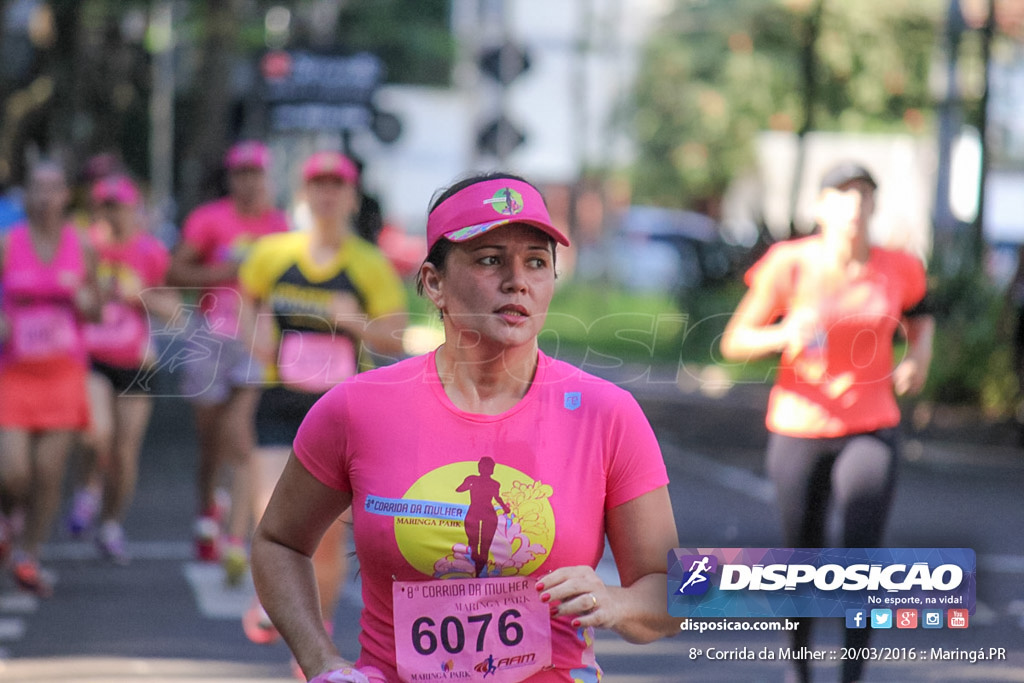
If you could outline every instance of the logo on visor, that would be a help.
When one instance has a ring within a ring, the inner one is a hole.
[[[521,194],[510,188],[506,187],[498,190],[490,199],[485,200],[485,203],[490,205],[497,213],[508,216],[514,215],[520,213],[524,208],[524,202]]]

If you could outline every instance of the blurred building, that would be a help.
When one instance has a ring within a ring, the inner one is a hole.
[[[354,136],[350,143],[358,154],[368,160],[366,184],[378,194],[390,217],[410,232],[422,231],[426,208],[434,190],[471,170],[506,168],[551,187],[574,184],[588,166],[629,163],[633,150],[627,134],[614,123],[629,95],[640,48],[652,24],[667,7],[665,0],[582,0],[575,2],[553,2],[542,0],[453,0],[452,21],[461,54],[450,89],[385,84],[377,93],[377,104],[399,117],[403,133],[393,144],[383,144],[366,133]],[[486,49],[503,44],[512,45],[528,54],[529,67],[504,87],[480,68],[479,57]],[[501,158],[479,148],[480,131],[502,114],[524,138]]]

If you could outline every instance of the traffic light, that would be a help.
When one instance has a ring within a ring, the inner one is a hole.
[[[481,73],[486,74],[503,89],[508,87],[513,81],[529,69],[531,65],[531,59],[527,49],[509,42],[484,49],[479,55],[478,64]],[[499,105],[499,109],[490,121],[480,128],[477,138],[477,150],[495,156],[501,159],[525,142],[526,136],[518,127],[507,118]]]
[[[509,43],[489,48],[482,51],[479,60],[479,69],[502,85],[507,86],[531,67],[530,54],[522,47]]]
[[[499,115],[496,119],[482,127],[477,138],[477,148],[482,151],[501,158],[525,142],[526,138],[525,134],[503,115]]]

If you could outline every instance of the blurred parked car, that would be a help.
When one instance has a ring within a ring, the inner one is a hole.
[[[606,256],[608,276],[615,282],[630,290],[681,293],[691,289],[713,285],[734,277],[735,248],[723,241],[714,220],[697,212],[650,206],[631,206],[623,212],[607,246]]]

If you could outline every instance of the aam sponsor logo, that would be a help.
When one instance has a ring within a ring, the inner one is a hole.
[[[501,669],[508,669],[531,665],[536,662],[536,652],[530,652],[523,654],[503,657],[499,659],[495,659],[493,653],[485,659],[474,666],[474,670],[485,675],[494,674]]]

